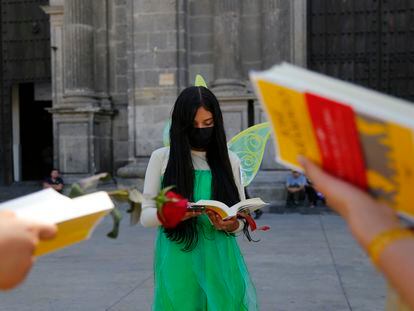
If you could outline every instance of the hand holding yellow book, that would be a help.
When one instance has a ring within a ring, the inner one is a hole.
[[[412,191],[414,185],[414,107],[412,103],[371,90],[287,64],[282,64],[262,72],[252,72],[250,76],[256,92],[271,124],[274,135],[277,161],[293,169],[302,170],[297,160],[299,155],[307,157],[331,174],[355,185],[371,194],[377,199],[398,211],[400,215],[414,223],[414,210],[412,202]]]
[[[89,238],[98,223],[113,207],[112,201],[105,192],[97,192],[72,199],[60,194],[52,189],[46,189],[23,197],[8,201],[4,203],[0,204],[0,210],[11,210],[20,218],[45,223],[56,224],[58,228],[58,233],[54,239],[46,241],[41,241],[36,248],[35,255],[40,256],[74,244]]]

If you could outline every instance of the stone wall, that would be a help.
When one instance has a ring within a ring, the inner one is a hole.
[[[129,1],[128,7],[129,17],[127,18],[129,31],[128,54],[128,83],[129,105],[129,124],[131,128],[129,132],[129,138],[133,143],[129,156],[136,158],[148,157],[152,151],[162,145],[162,129],[170,114],[171,108],[185,79],[186,73],[186,67],[185,63],[186,53],[185,44],[182,42],[185,24],[179,22],[184,16],[183,7],[179,5],[182,1],[160,0]]]
[[[146,159],[154,149],[162,146],[162,130],[177,95],[182,88],[192,84],[196,74],[202,74],[209,85],[221,100],[229,138],[239,131],[247,127],[247,99],[254,99],[248,79],[248,72],[253,69],[263,69],[282,61],[287,61],[305,64],[305,50],[298,56],[294,49],[296,40],[305,40],[305,35],[298,36],[300,22],[304,23],[305,0],[286,1],[282,0],[241,1],[229,0],[154,0],[130,0],[125,3],[127,27],[127,57],[128,83],[128,122],[129,160]],[[264,164],[265,169],[275,169],[273,147],[269,147]],[[257,104],[255,111],[255,122],[264,122],[263,114]],[[234,88],[235,92],[221,92],[223,85],[219,84],[233,79],[226,89]],[[115,8],[120,15],[124,1],[119,1],[121,6]],[[225,31],[220,33],[221,26]]]
[[[255,100],[248,79],[248,72],[253,69],[262,69],[281,61],[288,61],[304,64],[306,52],[296,53],[297,42],[305,38],[304,32],[300,37],[300,25],[304,25],[305,0],[284,1],[280,0],[119,0],[108,1],[51,0],[51,13],[53,46],[53,102],[55,145],[55,163],[59,166],[84,166],[81,171],[87,174],[100,169],[109,169],[108,161],[114,170],[131,163],[143,168],[152,150],[162,146],[162,131],[179,91],[193,83],[196,74],[202,74],[221,101],[228,138],[248,126],[249,113],[255,112],[254,119],[256,123],[265,121],[257,103],[254,109],[248,109],[247,100]],[[263,168],[275,169],[272,150],[269,146]],[[82,19],[87,16],[77,8],[92,10],[91,19]],[[78,35],[70,29],[83,26],[84,37]],[[76,147],[80,138],[84,147],[77,153]],[[68,18],[68,14],[80,14],[80,20],[74,15]],[[76,157],[80,158],[70,163]]]
[[[128,131],[128,83],[127,79],[128,67],[127,49],[128,35],[128,30],[127,17],[128,9],[126,0],[108,1],[109,10],[108,18],[109,38],[109,91],[116,114],[113,120],[113,150],[114,170],[124,165],[129,162],[129,149],[130,145]]]

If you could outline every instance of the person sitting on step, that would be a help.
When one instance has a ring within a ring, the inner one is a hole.
[[[303,174],[298,171],[292,170],[288,176],[287,175],[286,182],[287,196],[286,207],[297,206],[299,205],[301,201],[303,202],[305,198],[305,187],[307,184],[306,178]]]

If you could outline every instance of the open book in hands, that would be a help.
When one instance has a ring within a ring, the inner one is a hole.
[[[258,198],[250,198],[252,199],[247,199],[240,202],[230,207],[224,203],[219,201],[213,200],[200,200],[194,203],[190,203],[190,210],[203,210],[205,211],[210,210],[215,212],[220,215],[223,219],[227,219],[235,216],[239,213],[245,212],[246,213],[251,213],[267,205],[262,199]]]
[[[58,232],[55,238],[51,240],[40,241],[35,252],[35,256],[40,256],[57,250],[89,238],[97,224],[109,211],[113,209],[113,203],[107,193],[102,191],[89,194],[72,199],[60,194],[52,189],[47,189],[12,200],[0,204],[0,210],[9,210],[14,212],[17,217],[37,222],[56,224],[58,228]]]

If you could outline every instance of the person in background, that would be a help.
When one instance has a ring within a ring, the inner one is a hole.
[[[332,176],[307,159],[299,158],[306,173],[312,180],[318,190],[324,194],[328,204],[345,219],[352,233],[363,249],[367,252],[373,263],[383,274],[389,283],[399,296],[399,299],[389,300],[388,308],[392,303],[392,310],[414,310],[414,287],[411,283],[414,279],[414,267],[413,263],[414,253],[414,231],[402,226],[395,211],[386,205],[375,201],[371,196],[350,184]]]
[[[308,199],[310,208],[314,208],[317,206],[317,202],[319,198],[318,194],[309,178],[307,178],[307,184],[305,185],[305,189],[306,195]]]
[[[33,254],[39,240],[45,240],[53,238],[56,234],[57,230],[54,225],[49,225],[36,223],[25,220],[18,219],[12,211],[0,211],[0,290],[9,290],[17,286],[25,279],[31,268],[35,260]]]
[[[48,188],[52,188],[57,191],[61,193],[62,193],[64,186],[64,182],[62,178],[60,177],[60,173],[58,169],[52,169],[50,173],[50,177],[48,177],[44,180],[43,184],[43,188],[45,189]]]
[[[287,199],[286,203],[287,207],[294,205],[296,206],[299,205],[299,202],[304,200],[305,198],[305,187],[307,184],[306,177],[298,171],[292,170],[290,174],[288,175],[286,179]]]

